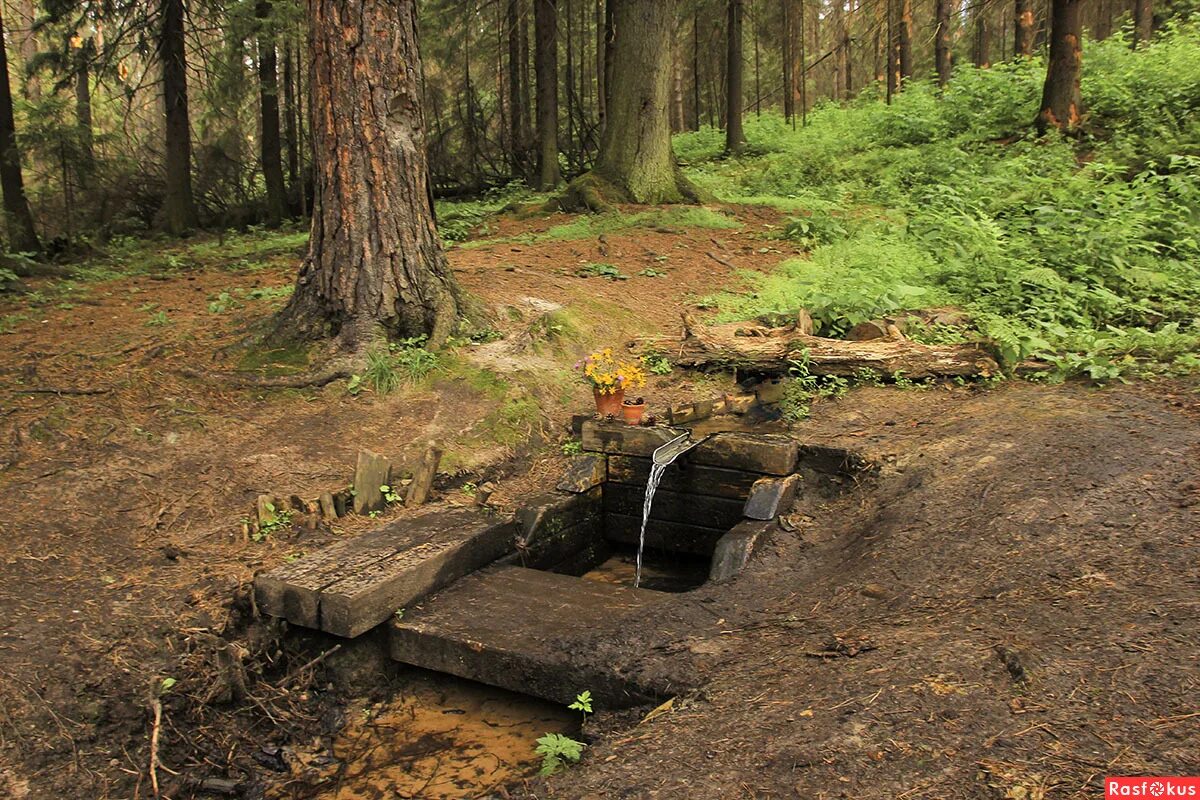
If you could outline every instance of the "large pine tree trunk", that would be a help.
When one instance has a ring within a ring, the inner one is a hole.
[[[911,78],[913,71],[912,41],[913,33],[913,17],[912,0],[901,0],[899,19],[898,38],[898,63],[901,81]]]
[[[278,227],[286,215],[286,190],[283,173],[278,88],[277,58],[274,32],[272,28],[270,0],[260,0],[256,4],[256,14],[259,25],[257,35],[261,125],[260,148],[260,160],[266,191],[266,222],[269,227]]]
[[[9,250],[15,252],[40,252],[40,245],[24,189],[18,146],[16,138],[12,96],[9,79],[2,13],[0,11],[0,190],[3,194]]]
[[[297,127],[297,113],[294,83],[294,61],[292,44],[289,40],[284,50],[283,81],[284,87],[284,139],[286,155],[287,177],[291,192],[296,192],[299,172],[299,147]]]
[[[608,120],[594,169],[573,182],[562,199],[564,208],[604,209],[612,202],[630,202],[650,204],[695,201],[696,193],[677,168],[671,147],[669,115],[672,29],[675,17],[673,0],[610,0],[614,10],[615,34],[612,77],[608,109]]]
[[[509,168],[513,178],[526,178],[524,160],[525,144],[523,140],[522,121],[525,113],[522,107],[521,79],[520,4],[519,0],[508,0],[505,24],[507,35],[508,70],[509,122]]]
[[[1015,0],[1014,17],[1015,28],[1014,41],[1014,56],[1029,57],[1033,55],[1035,32],[1035,24],[1033,0]]]
[[[990,33],[984,7],[980,6],[974,10],[973,41],[972,56],[974,65],[981,68],[990,67]]]
[[[1051,0],[1051,22],[1049,58],[1040,111],[1036,121],[1038,132],[1044,135],[1051,127],[1069,134],[1077,133],[1082,121],[1082,102],[1080,85],[1081,43],[1082,30],[1080,12],[1083,0]]]
[[[534,0],[535,10],[535,66],[537,90],[538,187],[543,190],[553,189],[561,179],[558,160],[558,80],[557,57],[557,0]]]
[[[94,42],[89,37],[75,52],[76,67],[75,72],[75,93],[77,126],[79,130],[80,143],[84,162],[81,166],[81,172],[90,173],[94,160],[94,145],[91,88],[90,60],[94,53]]]
[[[417,40],[415,0],[308,0],[311,52],[315,198],[309,251],[298,276],[295,293],[279,319],[280,334],[310,338],[337,335],[344,350],[360,351],[382,334],[398,338],[428,334],[434,343],[443,342],[459,315],[459,295],[436,232],[428,177],[420,88],[421,64]]]
[[[735,153],[742,149],[746,141],[743,125],[744,87],[743,51],[743,32],[744,0],[727,0],[727,55],[726,78],[726,140],[725,149],[727,153]]]
[[[1149,42],[1153,32],[1153,0],[1134,0],[1133,7],[1133,21],[1134,19],[1132,45],[1135,49],[1141,43]]]
[[[184,0],[162,0],[161,12],[162,24],[158,45],[162,71],[165,114],[165,172],[166,182],[163,211],[166,228],[171,234],[178,235],[198,226],[198,219],[193,194],[190,168],[191,150],[184,30]]]
[[[945,86],[950,80],[952,71],[951,50],[951,38],[950,25],[951,21],[950,0],[935,0],[935,23],[936,27],[934,35],[935,53],[935,67],[939,86]]]

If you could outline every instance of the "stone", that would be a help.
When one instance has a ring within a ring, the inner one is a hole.
[[[774,404],[779,402],[784,398],[786,389],[786,379],[782,377],[767,378],[755,386],[755,394],[759,403],[765,405]]]
[[[358,454],[353,484],[354,491],[353,504],[354,513],[362,515],[375,511],[381,511],[387,506],[380,487],[389,483],[391,465],[387,457],[361,449]]]
[[[583,451],[649,457],[659,446],[685,433],[682,429],[663,426],[647,427],[630,426],[620,422],[610,422],[595,420],[590,420],[584,424],[582,431],[582,447]]]
[[[740,415],[747,413],[757,400],[756,395],[752,393],[746,394],[727,394],[725,398],[726,412],[731,414]]]
[[[333,495],[329,492],[325,492],[320,495],[318,502],[319,510],[322,517],[327,520],[335,519],[340,515],[337,513],[336,504]]]
[[[581,493],[589,490],[605,481],[607,473],[607,458],[604,454],[590,453],[585,453],[573,457],[568,467],[556,488],[560,491],[574,493]]]
[[[751,489],[743,510],[743,515],[747,518],[755,520],[770,520],[789,508],[794,500],[801,481],[801,475],[793,474],[782,478],[762,478],[755,482]]]
[[[426,450],[413,474],[412,482],[408,485],[405,497],[405,505],[411,507],[423,504],[428,498],[443,452],[441,448],[431,447]]]
[[[714,549],[710,568],[709,581],[714,582],[729,580],[743,571],[748,564],[755,551],[766,537],[771,527],[771,523],[758,521],[745,521],[734,527],[718,540]]]

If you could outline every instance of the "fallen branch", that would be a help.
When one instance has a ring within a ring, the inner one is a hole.
[[[188,368],[179,368],[178,373],[186,377],[227,384],[237,388],[291,388],[295,389],[321,387],[334,381],[351,377],[353,370],[349,367],[337,366],[318,372],[308,372],[292,376],[261,377],[234,373],[223,373],[205,372]]]
[[[158,697],[152,697],[150,704],[154,715],[150,747],[149,766],[149,774],[154,798],[160,797],[160,793],[157,775],[158,763],[159,740],[162,715],[162,706]]]
[[[638,342],[644,349],[671,353],[674,364],[690,367],[721,366],[771,374],[785,373],[798,361],[805,361],[810,374],[851,376],[866,370],[882,377],[902,376],[911,379],[953,376],[986,376],[998,372],[998,363],[981,344],[924,345],[897,336],[858,342],[821,337],[806,333],[799,322],[783,327],[771,328],[755,323],[703,325],[686,313],[683,317],[683,336],[679,339],[663,338]]]
[[[98,395],[110,393],[113,390],[106,388],[37,387],[28,389],[16,389],[12,390],[14,394],[44,394],[67,395]]]

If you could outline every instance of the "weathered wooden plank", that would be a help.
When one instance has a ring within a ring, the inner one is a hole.
[[[595,665],[582,641],[601,630],[620,630],[632,615],[644,615],[664,600],[662,594],[511,566],[495,566],[470,575],[416,607],[390,625],[392,658],[403,662],[559,702],[571,703],[578,692],[588,688],[601,707],[616,708],[647,702],[653,694],[632,684],[613,669]]]
[[[694,464],[686,454],[664,471],[660,484],[662,490],[743,500],[748,496],[751,486],[762,474]],[[609,482],[645,487],[649,476],[650,458],[615,456],[609,456],[608,477]]]
[[[447,517],[446,525],[428,537],[364,569],[349,575],[320,591],[319,618],[320,628],[329,633],[350,638],[360,635],[388,619],[398,610],[466,575],[494,561],[511,550],[516,527],[511,521],[496,522],[481,514],[475,519],[463,519],[463,515],[452,513],[438,516]]]
[[[727,530],[723,528],[710,528],[651,519],[646,528],[645,547],[652,549],[709,556],[713,553],[716,543]],[[605,514],[605,537],[610,541],[634,545],[638,543],[641,521],[640,513],[636,516],[616,514]]]
[[[794,471],[799,451],[799,443],[791,437],[778,434],[751,434],[739,432],[722,432],[714,435],[694,448],[687,454],[690,461],[695,464],[777,475],[787,475]]]
[[[742,517],[743,504],[740,500],[660,490],[654,495],[650,517],[654,520],[662,520],[706,527],[726,529],[737,523]],[[640,518],[642,514],[645,488],[616,483],[605,486],[604,507],[606,514],[621,514]]]
[[[353,509],[356,514],[362,515],[385,508],[386,503],[380,487],[389,483],[391,467],[390,462],[385,456],[361,449],[358,454],[353,483],[354,489]]]
[[[583,424],[581,437],[582,447],[584,451],[649,457],[657,447],[686,432],[681,429],[660,426],[650,427],[631,426],[620,422],[608,422],[596,420],[588,420]]]

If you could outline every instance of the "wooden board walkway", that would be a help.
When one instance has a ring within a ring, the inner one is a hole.
[[[255,577],[256,601],[261,612],[286,619],[292,623],[346,637],[357,636],[382,623],[409,604],[490,563],[511,550],[516,529],[515,522],[473,508],[431,513],[420,517],[402,519],[376,530],[331,546],[298,561]]]
[[[612,667],[595,665],[586,641],[607,631],[619,632],[634,623],[652,618],[656,605],[665,602],[665,594],[514,566],[493,566],[462,579],[391,622],[391,654],[398,661],[567,704],[582,690],[589,690],[604,708],[628,707],[654,699],[648,692],[638,689]]]

